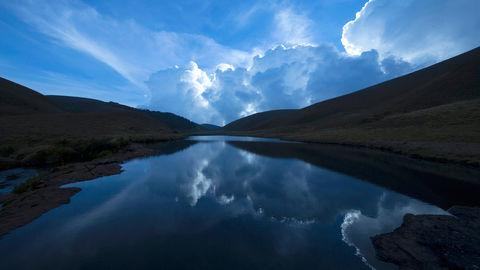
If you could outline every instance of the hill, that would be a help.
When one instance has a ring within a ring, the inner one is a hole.
[[[258,113],[250,115],[232,122],[226,125],[223,129],[230,131],[244,131],[255,130],[268,129],[272,124],[275,119],[285,119],[291,114],[295,113],[298,110],[289,110],[275,110]]]
[[[46,96],[50,101],[65,112],[76,113],[106,113],[110,114],[119,113],[142,113],[154,119],[159,121],[164,125],[173,130],[180,131],[187,131],[199,128],[199,125],[185,118],[172,113],[153,111],[142,109],[138,109],[113,102],[105,102],[93,99],[67,96],[56,96],[52,95],[50,96]]]
[[[219,130],[223,127],[211,124],[202,124],[200,125],[203,130],[208,131],[214,131]]]
[[[61,110],[57,107],[47,98],[39,93],[32,90],[21,85],[2,78],[0,78],[0,116],[25,114],[40,113],[49,113],[60,112]]]
[[[440,160],[446,160],[479,165],[480,161],[480,47],[458,56],[404,76],[346,95],[314,104],[308,107],[297,110],[263,112],[234,121],[223,128],[226,132],[238,134],[274,137],[305,141],[359,145],[385,149],[411,155]]]
[[[183,133],[200,127],[199,125],[179,116],[170,113],[142,110],[111,102],[106,102],[85,98],[61,96],[45,96],[31,89],[5,79],[0,78],[0,161],[21,161],[25,164],[32,163],[38,164],[62,162],[67,160],[88,159],[102,152],[114,151],[132,142],[139,141],[148,141],[167,140],[184,136]]]

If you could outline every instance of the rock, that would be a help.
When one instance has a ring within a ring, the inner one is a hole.
[[[399,265],[399,269],[480,269],[480,208],[472,207],[463,207],[455,206],[448,211],[453,215],[415,215],[409,214],[405,215],[403,224],[393,232],[372,237],[372,241],[376,251],[377,257],[381,260]]]

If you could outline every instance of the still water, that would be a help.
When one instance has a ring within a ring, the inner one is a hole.
[[[472,203],[468,195],[451,198],[447,196],[453,190],[441,185],[449,180],[434,173],[424,172],[425,167],[407,159],[400,161],[384,153],[369,154],[363,150],[247,138],[225,137],[193,137],[188,140],[172,143],[166,152],[156,156],[129,161],[123,164],[123,173],[86,182],[71,184],[82,189],[69,203],[50,211],[31,223],[14,231],[0,239],[0,269],[396,269],[390,265],[376,260],[370,236],[390,231],[399,226],[405,213],[427,213],[442,214],[452,200],[464,200],[465,204]],[[428,181],[436,181],[437,190],[430,190]]]

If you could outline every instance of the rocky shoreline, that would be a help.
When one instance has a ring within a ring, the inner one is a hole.
[[[446,215],[415,215],[409,214],[405,215],[403,224],[392,232],[372,237],[372,242],[376,250],[377,256],[380,260],[398,265],[400,269],[404,270],[411,269],[465,269],[469,270],[480,269],[480,208],[476,207],[468,207],[456,206],[449,209],[450,216]]]

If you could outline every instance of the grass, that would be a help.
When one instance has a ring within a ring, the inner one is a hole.
[[[48,145],[44,145],[40,147],[32,148],[29,154],[29,148],[25,150],[28,154],[24,154],[23,159],[27,164],[35,166],[60,165],[72,162],[92,160],[98,158],[107,156],[117,152],[128,145],[129,141],[123,138],[115,138],[111,139],[105,138],[99,139],[73,140],[63,139]]]
[[[184,137],[184,134],[140,134],[138,135],[127,135],[105,136],[94,138],[65,137],[59,138],[53,138],[35,137],[35,140],[28,140],[28,138],[18,138],[15,140],[1,142],[0,154],[4,157],[24,166],[43,167],[62,165],[74,162],[82,162],[110,156],[126,148],[133,143],[148,144],[163,141],[167,141]]]

